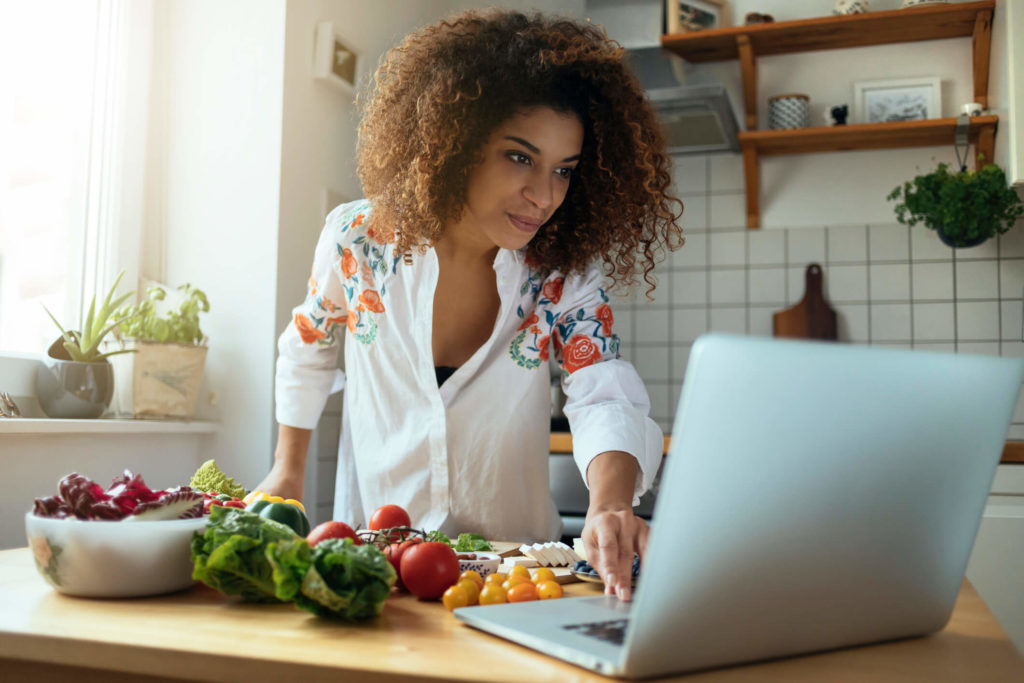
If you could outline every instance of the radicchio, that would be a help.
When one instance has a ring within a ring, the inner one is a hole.
[[[77,473],[68,474],[58,483],[59,495],[34,499],[33,514],[41,517],[64,518],[72,516],[85,520],[154,520],[192,518],[203,516],[203,495],[186,486],[157,491],[149,489],[141,476],[127,470],[115,480],[107,491],[88,478]]]

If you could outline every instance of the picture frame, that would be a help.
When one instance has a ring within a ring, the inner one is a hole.
[[[685,33],[702,30],[722,28],[729,25],[728,16],[728,0],[666,0],[666,30],[668,34]]]
[[[874,123],[918,120],[941,118],[941,80],[937,76],[873,81],[854,82],[854,106],[853,110],[855,123]]]
[[[337,31],[332,21],[324,21],[317,24],[315,39],[313,72],[314,78],[329,84],[346,93],[355,96],[363,58],[350,40]]]

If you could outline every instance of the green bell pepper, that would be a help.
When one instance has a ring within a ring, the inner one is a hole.
[[[257,514],[261,517],[285,524],[301,537],[305,538],[310,533],[310,524],[304,512],[296,505],[280,502],[272,502],[265,500],[257,500],[247,506],[246,510]]]

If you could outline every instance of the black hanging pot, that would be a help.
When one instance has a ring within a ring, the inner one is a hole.
[[[983,235],[970,238],[959,236],[950,236],[939,226],[936,230],[941,241],[946,245],[953,248],[968,248],[977,246],[987,241],[988,237]]]

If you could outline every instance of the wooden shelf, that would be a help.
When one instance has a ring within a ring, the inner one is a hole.
[[[974,100],[987,107],[991,26],[996,0],[982,0],[904,9],[716,29],[661,36],[662,46],[690,62],[738,60],[742,78],[746,133],[739,134],[747,186],[747,228],[760,227],[759,192],[759,159],[760,155],[941,145],[954,142],[955,119],[937,119],[924,121],[854,125],[779,131],[758,131],[757,98],[757,57],[813,51],[963,37],[973,37],[973,82]],[[975,117],[971,126],[971,140],[987,160],[992,160],[997,117]]]
[[[976,30],[979,14],[991,14],[995,7],[995,0],[975,1],[897,10],[868,12],[863,14],[821,17],[809,19],[713,29],[681,34],[663,35],[661,45],[690,62],[724,61],[738,58],[737,37],[748,36],[752,48],[757,55],[764,56],[801,52],[972,36]]]
[[[760,185],[759,160],[761,156],[872,149],[884,149],[954,144],[957,118],[925,120],[779,130],[741,132],[738,136],[743,156],[746,191],[746,220],[748,228],[760,228]],[[972,117],[968,134],[968,141],[975,146],[976,169],[980,169],[979,154],[986,160],[993,160],[995,132],[998,124],[998,116]]]

